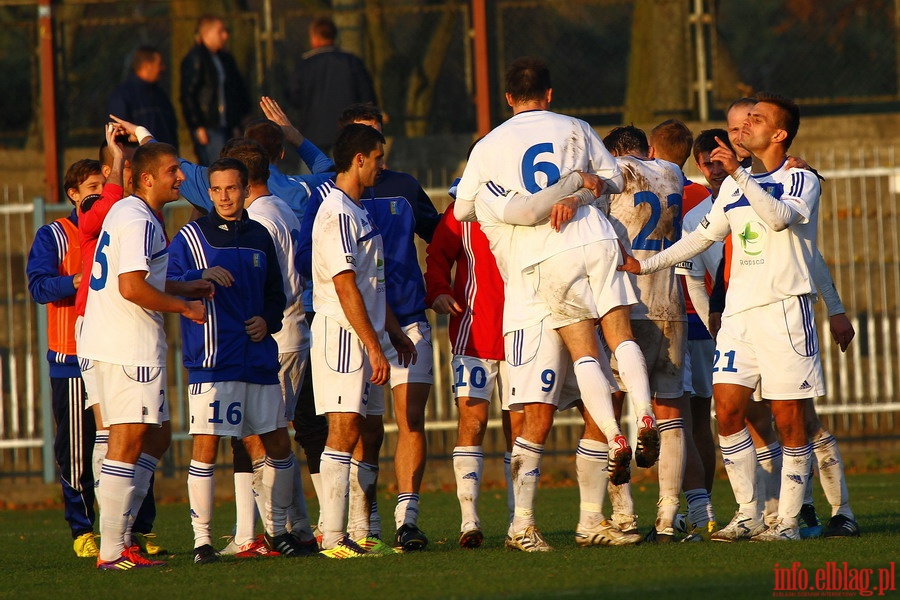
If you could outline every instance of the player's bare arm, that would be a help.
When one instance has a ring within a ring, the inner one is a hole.
[[[390,366],[380,346],[380,342],[367,313],[362,296],[355,282],[355,272],[348,270],[333,276],[332,280],[343,312],[354,331],[365,346],[372,370],[370,382],[376,385],[382,385],[387,382],[390,376]]]
[[[199,324],[206,323],[206,309],[203,303],[197,300],[185,300],[158,290],[146,281],[146,271],[133,271],[118,275],[118,284],[119,292],[124,299],[148,310],[174,313],[179,314]]]
[[[266,96],[261,96],[259,104],[264,114],[267,118],[280,126],[285,134],[285,141],[296,147],[300,146],[303,142],[304,138],[297,128],[293,125],[278,103],[273,98]]]
[[[462,314],[464,308],[449,294],[441,294],[435,298],[431,308],[438,314],[448,314],[454,316],[458,316]]]
[[[196,279],[198,280],[187,281],[167,280],[165,286],[165,293],[186,298],[197,299],[210,299],[213,297],[215,288],[212,283],[203,279]]]
[[[109,176],[106,183],[111,183],[119,186],[123,186],[124,152],[123,146],[116,139],[121,130],[120,126],[115,123],[108,123],[105,130],[107,144],[111,151],[113,159]]]
[[[219,266],[214,266],[203,270],[201,277],[204,280],[209,281],[224,287],[230,287],[235,281],[234,277],[226,268]]]
[[[124,120],[114,115],[110,114],[110,118],[119,126],[121,133],[129,136],[129,141],[140,143],[142,145],[154,141],[154,138],[151,132],[144,127]]]
[[[386,311],[385,328],[391,342],[398,354],[398,361],[402,366],[407,367],[411,364],[415,364],[417,360],[417,352],[415,345],[402,329],[393,311],[389,305],[386,305]]]

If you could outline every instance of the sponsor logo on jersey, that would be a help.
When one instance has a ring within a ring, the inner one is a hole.
[[[761,254],[765,229],[763,225],[755,221],[750,221],[745,224],[743,230],[738,235],[743,252],[750,256],[755,256]]]
[[[688,270],[693,270],[693,261],[689,260],[676,264],[676,268],[680,268]]]
[[[800,385],[799,390],[801,391],[808,390],[812,387],[807,380],[803,380],[805,381]]]
[[[710,224],[707,218],[705,216],[700,223],[700,226],[706,229],[708,228]]]
[[[355,266],[356,264],[356,260],[355,256],[351,255],[346,255],[346,261],[347,263]]]

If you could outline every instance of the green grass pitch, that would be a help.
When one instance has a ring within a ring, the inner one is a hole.
[[[578,514],[577,487],[549,487],[538,492],[537,522],[555,551],[535,556],[503,550],[506,510],[504,489],[483,491],[479,507],[485,532],[485,546],[477,550],[462,550],[456,545],[459,523],[457,500],[453,493],[431,493],[422,495],[420,525],[432,540],[425,552],[378,558],[347,560],[269,558],[239,560],[227,557],[212,565],[194,566],[191,561],[192,537],[186,503],[160,505],[156,529],[160,539],[173,553],[166,567],[125,572],[98,572],[92,559],[77,559],[72,552],[61,510],[0,511],[0,598],[108,598],[114,596],[161,600],[177,598],[325,598],[332,600],[347,598],[618,598],[758,598],[798,594],[776,591],[775,563],[788,568],[797,562],[814,586],[816,572],[832,562],[854,569],[873,569],[869,585],[875,596],[900,598],[900,591],[877,592],[879,569],[890,569],[900,553],[900,479],[896,474],[868,474],[849,477],[852,503],[864,534],[859,539],[820,539],[789,543],[704,543],[657,546],[576,548],[572,537]],[[655,481],[635,486],[635,497],[642,533],[648,529],[655,513]],[[716,480],[714,499],[720,522],[728,522],[734,506],[727,480]],[[216,534],[227,535],[233,521],[233,504],[217,505],[213,523]],[[392,534],[393,496],[382,492],[379,497],[386,536]],[[816,502],[820,515],[827,513],[827,504],[817,488]],[[804,596],[853,596],[857,593],[806,592]],[[317,515],[314,499],[309,508]]]

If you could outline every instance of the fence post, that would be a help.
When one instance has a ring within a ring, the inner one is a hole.
[[[49,365],[46,359],[46,350],[48,346],[47,331],[47,311],[45,305],[37,303],[36,320],[39,359],[39,381],[37,385],[40,392],[41,414],[41,428],[43,443],[41,448],[42,456],[43,475],[45,483],[52,483],[56,478],[56,466],[53,448],[54,444],[54,428],[52,404],[49,383]],[[33,230],[35,231],[45,224],[45,202],[43,197],[34,197]]]

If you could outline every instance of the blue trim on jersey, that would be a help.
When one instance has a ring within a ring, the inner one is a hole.
[[[429,243],[440,218],[431,201],[416,180],[408,174],[384,170],[374,187],[364,190],[360,202],[372,218],[372,223],[382,236],[385,258],[386,300],[402,326],[425,320],[425,287],[414,239],[415,234]],[[298,266],[301,273],[309,282],[312,278],[312,230],[315,216],[324,199],[334,186],[333,182],[327,182],[318,187],[310,199],[305,216],[301,224]],[[312,311],[311,291],[304,291],[304,303],[308,311]]]

